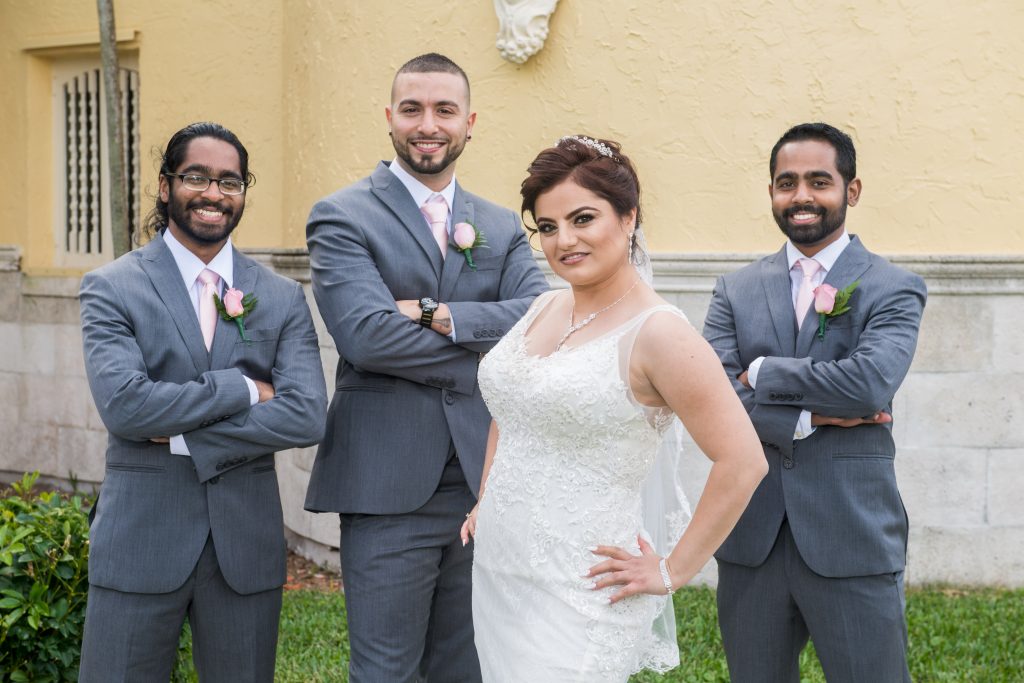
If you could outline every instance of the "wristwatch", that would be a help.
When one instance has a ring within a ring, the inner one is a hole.
[[[419,305],[421,309],[421,314],[419,324],[424,327],[430,327],[432,322],[433,316],[439,305],[437,301],[429,297],[424,297],[419,300]]]

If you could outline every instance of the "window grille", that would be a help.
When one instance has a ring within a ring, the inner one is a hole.
[[[81,64],[68,64],[55,75],[55,118],[60,120],[58,141],[59,155],[58,181],[61,208],[57,211],[58,252],[64,265],[89,265],[106,260],[112,255],[109,201],[109,176],[104,92],[100,67],[93,65],[83,68]],[[138,227],[140,211],[139,190],[139,76],[136,70],[121,67],[119,71],[125,170],[128,180],[129,233],[133,237]]]

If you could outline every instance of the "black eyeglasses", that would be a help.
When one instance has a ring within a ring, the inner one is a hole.
[[[221,193],[225,195],[238,195],[244,193],[246,185],[245,182],[237,178],[229,177],[217,179],[197,174],[165,173],[164,175],[170,177],[176,177],[180,178],[184,187],[189,190],[200,192],[207,190],[212,182],[217,183]]]

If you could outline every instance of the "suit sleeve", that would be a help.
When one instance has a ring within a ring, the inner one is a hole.
[[[509,212],[512,238],[502,267],[498,301],[486,302],[466,302],[450,301],[446,302],[452,312],[456,327],[456,336],[459,345],[476,353],[484,353],[490,350],[497,342],[525,313],[534,299],[548,288],[547,282],[537,266],[527,239],[515,215]],[[491,335],[486,339],[480,332],[488,330],[498,331],[498,338]]]
[[[777,448],[784,454],[791,454],[793,445],[793,436],[801,409],[783,405],[764,405],[756,402],[754,391],[741,383],[737,378],[746,369],[740,355],[734,312],[726,290],[727,285],[724,277],[720,277],[715,286],[703,328],[703,335],[718,355],[732,385],[742,402],[761,441]]]
[[[253,459],[283,449],[312,445],[322,438],[325,430],[326,390],[317,337],[310,311],[300,285],[295,283],[292,300],[286,305],[289,313],[282,326],[271,376],[275,394],[273,398],[211,425],[183,434],[201,482]]]
[[[90,273],[83,277],[80,292],[80,304],[85,365],[90,388],[101,419],[112,434],[128,440],[143,441],[187,432],[210,420],[231,416],[249,409],[249,392],[241,372],[236,369],[225,369],[205,372],[193,381],[178,383],[152,380],[135,336],[134,323],[118,290],[102,274]]]
[[[312,287],[319,310],[341,356],[360,370],[390,375],[421,384],[437,386],[438,379],[444,380],[446,388],[462,394],[472,394],[476,383],[478,354],[455,344],[448,338],[419,325],[399,312],[391,292],[383,280],[363,237],[361,228],[335,201],[323,200],[313,206],[307,225],[307,241],[310,257]]]
[[[890,294],[878,301],[849,356],[836,360],[815,362],[808,358],[767,357],[760,368],[754,399],[759,405],[779,404],[779,395],[803,395],[799,402],[786,402],[822,415],[849,418],[869,415],[888,406],[908,372],[916,347],[920,323],[927,295],[925,283],[919,276],[903,271]]]

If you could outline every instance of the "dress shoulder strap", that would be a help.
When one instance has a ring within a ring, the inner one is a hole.
[[[535,298],[521,320],[521,324],[524,329],[528,327],[539,314],[543,310],[555,300],[561,290],[553,289],[542,293]]]

